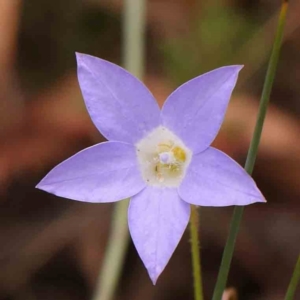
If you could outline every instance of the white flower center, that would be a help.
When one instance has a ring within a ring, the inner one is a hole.
[[[192,153],[177,136],[168,129],[162,126],[160,126],[154,130],[144,138],[137,143],[136,146],[138,160],[142,176],[146,183],[151,186],[162,187],[178,187],[183,179],[187,168],[191,160]]]

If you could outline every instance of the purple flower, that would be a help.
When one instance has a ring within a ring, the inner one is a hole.
[[[188,223],[190,214],[190,205],[211,206],[247,205],[256,202],[265,202],[264,198],[255,183],[242,167],[224,153],[210,146],[219,131],[233,89],[242,66],[228,66],[217,69],[188,81],[172,93],[166,101],[161,111],[153,96],[143,84],[129,73],[120,67],[104,60],[84,54],[77,54],[78,76],[81,89],[89,113],[95,125],[108,141],[85,149],[58,165],[38,184],[38,188],[62,197],[80,201],[101,203],[118,201],[127,198],[131,198],[128,213],[129,230],[137,250],[154,284],[165,267],[176,247]]]

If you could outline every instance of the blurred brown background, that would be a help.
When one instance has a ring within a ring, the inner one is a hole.
[[[93,125],[85,109],[76,76],[75,51],[92,54],[121,64],[122,0],[0,0],[0,267],[0,300],[33,300],[37,299],[78,300],[90,299],[95,286],[108,235],[112,204],[92,204],[75,202],[49,195],[34,188],[41,178],[56,164],[81,149],[103,140]],[[223,126],[214,144],[243,164],[253,129],[269,53],[273,39],[280,1],[258,0],[197,1],[193,0],[148,0],[146,48],[147,54],[145,82],[161,104],[167,96],[176,86],[193,77],[218,66],[238,63],[245,65]],[[266,205],[253,205],[246,208],[233,262],[228,285],[236,288],[240,299],[283,299],[300,247],[300,119],[300,2],[291,1],[280,63],[265,126],[254,176],[268,201]],[[186,234],[157,284],[154,288],[132,244],[129,249],[116,299],[125,300],[163,300],[192,299],[192,282],[188,235]],[[201,208],[201,227],[203,274],[206,298],[211,297],[232,212],[230,208]],[[295,298],[300,300],[300,290]]]

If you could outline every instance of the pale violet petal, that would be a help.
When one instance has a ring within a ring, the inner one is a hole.
[[[108,140],[121,141],[131,143],[135,143],[145,136],[149,132],[160,124],[160,111],[157,102],[147,88],[138,79],[122,68],[112,63],[93,56],[77,53],[78,77],[80,86],[85,102],[88,111],[92,120],[98,129]]]
[[[219,206],[242,205],[246,205],[258,202],[265,202],[265,199],[257,187],[254,181],[244,169],[237,163],[224,153],[214,148],[210,147],[203,152],[193,156],[185,177],[178,191],[181,198],[188,203],[203,206]]]
[[[155,284],[158,277],[164,269],[180,240],[188,223],[190,214],[190,205],[181,200],[178,195],[176,189],[159,188],[148,187],[141,192],[133,197],[130,202],[128,214],[129,229],[134,243],[138,253],[147,269],[153,284]]]
[[[134,146],[120,142],[105,142],[88,148],[76,154],[63,162],[50,171],[46,177],[37,185],[37,188],[62,197],[85,202],[112,202],[124,199],[133,196],[142,190],[145,186],[139,170]]]
[[[196,154],[206,149],[212,143],[218,132],[224,118],[228,103],[237,80],[238,74],[242,66],[228,66],[217,69],[195,78],[187,82],[174,91],[167,99],[162,109],[161,115],[163,124],[178,136],[185,144],[189,148]]]

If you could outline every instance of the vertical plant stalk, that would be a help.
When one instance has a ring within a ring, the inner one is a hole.
[[[192,264],[193,268],[194,288],[194,300],[203,300],[203,293],[202,282],[201,269],[200,248],[199,235],[198,231],[199,225],[199,213],[198,209],[195,205],[191,205],[190,227],[191,244]]]
[[[249,174],[252,174],[257,154],[264,122],[271,92],[276,72],[280,51],[288,6],[288,0],[284,0],[281,7],[277,29],[275,38],[268,66],[267,72],[261,97],[258,115],[254,132],[246,160],[245,169]],[[226,286],[228,275],[233,254],[236,240],[243,214],[244,207],[236,206],[234,210],[230,226],[229,233],[224,250],[218,276],[212,300],[221,300],[223,292]]]
[[[95,293],[93,299],[96,300],[112,300],[121,274],[123,264],[129,241],[129,235],[127,221],[128,198],[115,204],[109,238],[100,273]],[[145,13],[146,7],[145,0],[124,0],[123,23],[123,65],[129,72],[140,78],[143,76],[144,69],[145,29]]]
[[[116,289],[118,282],[122,269],[123,263],[127,248],[129,239],[129,236],[127,224],[127,215],[128,199],[118,202],[115,206],[113,213],[111,226],[109,238],[104,256],[103,263],[100,272],[96,290],[93,299],[96,300],[109,300],[113,299],[114,293]]]
[[[300,279],[300,254],[296,263],[294,271],[290,281],[289,285],[285,298],[285,300],[293,300],[296,290],[298,284]]]
[[[138,78],[142,79],[144,73],[145,51],[145,38],[146,16],[146,0],[124,0],[123,30],[123,62],[124,66],[127,70]]]

